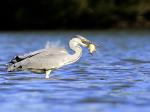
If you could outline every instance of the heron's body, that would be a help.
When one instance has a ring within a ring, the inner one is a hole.
[[[22,70],[28,70],[37,73],[44,73],[46,74],[46,78],[49,78],[49,75],[52,70],[57,69],[65,65],[70,64],[75,62],[81,57],[82,53],[82,47],[81,49],[80,45],[84,46],[86,44],[81,43],[81,41],[79,39],[80,36],[79,35],[77,39],[77,37],[70,40],[69,45],[71,49],[76,53],[72,54],[69,54],[66,50],[62,48],[50,47],[36,51],[33,52],[28,54],[17,56],[9,62],[7,71]]]

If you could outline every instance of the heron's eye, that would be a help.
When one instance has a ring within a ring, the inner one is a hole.
[[[91,42],[87,40],[81,40],[83,44],[89,45]]]
[[[84,40],[80,40],[82,41],[82,43],[86,44],[88,43]]]

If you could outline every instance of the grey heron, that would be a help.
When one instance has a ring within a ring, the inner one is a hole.
[[[17,71],[21,71],[26,70],[37,73],[46,73],[45,78],[49,78],[50,72],[61,67],[65,65],[67,65],[75,62],[80,58],[82,54],[82,50],[81,46],[86,47],[89,49],[90,54],[97,50],[96,49],[95,45],[90,41],[84,37],[79,35],[76,35],[72,37],[72,38],[69,42],[69,46],[74,52],[74,54],[70,54],[63,48],[51,48],[53,47],[46,48],[32,52],[28,54],[23,55],[19,55],[15,57],[9,62],[7,66],[7,70],[8,72]]]

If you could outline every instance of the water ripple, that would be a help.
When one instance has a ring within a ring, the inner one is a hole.
[[[83,56],[78,62],[61,68],[57,70],[52,73],[51,78],[46,80],[44,74],[36,74],[29,72],[25,71],[21,72],[6,72],[6,68],[5,64],[10,60],[10,58],[18,54],[38,49],[43,47],[47,41],[57,41],[57,38],[67,42],[71,38],[58,38],[64,35],[64,33],[53,32],[33,33],[14,33],[0,34],[0,39],[1,43],[0,50],[0,99],[1,111],[8,112],[14,112],[18,111],[25,112],[42,112],[40,111],[49,112],[47,111],[56,112],[60,111],[69,112],[101,112],[99,111],[107,112],[111,111],[122,112],[145,112],[150,109],[149,105],[150,103],[150,74],[149,76],[150,70],[150,56],[149,33],[142,38],[138,38],[140,34],[133,34],[127,33],[123,35],[126,35],[126,38],[118,38],[122,36],[122,33],[97,32],[93,33],[86,32],[82,34],[88,35],[94,41],[98,44],[104,45],[96,50],[98,51],[91,57],[84,48],[83,52]],[[65,34],[68,37],[76,33],[76,32],[70,33]]]

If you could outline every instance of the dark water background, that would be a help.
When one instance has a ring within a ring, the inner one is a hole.
[[[150,33],[147,31],[122,31],[118,32],[114,31],[108,31],[100,32],[96,31],[92,32],[85,31],[85,32],[72,31],[72,32],[61,31],[59,32],[1,32],[0,35],[0,104],[0,112],[60,112],[111,112],[150,112]],[[68,42],[71,36],[75,34],[79,34],[84,36],[98,44],[102,47],[97,48],[97,52],[91,57],[86,49],[83,50],[83,55],[81,59],[76,63],[69,65],[57,70],[52,73],[51,79],[45,80],[43,75],[31,73],[26,71],[22,72],[7,73],[4,66],[12,57],[16,55],[30,52],[44,47],[46,42],[49,41],[55,44],[61,43],[61,46],[65,46],[69,50],[68,46]]]

